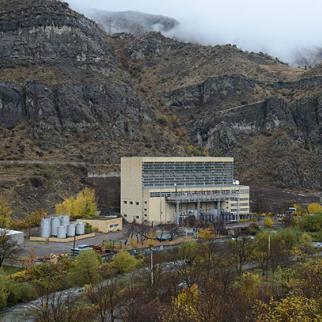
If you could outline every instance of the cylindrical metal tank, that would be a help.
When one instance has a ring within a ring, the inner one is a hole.
[[[85,225],[84,223],[79,221],[79,222],[76,223],[76,235],[84,235],[85,233]]]
[[[60,225],[60,218],[58,217],[52,217],[51,224],[51,235],[53,236],[57,236],[58,234],[58,228]]]
[[[66,226],[70,224],[70,217],[67,215],[64,215],[60,216],[60,222],[61,226]]]
[[[58,231],[57,238],[64,239],[66,238],[66,227],[64,226],[58,226],[57,231]]]
[[[42,218],[41,223],[41,237],[45,238],[49,238],[51,235],[51,218],[47,218],[49,217],[45,218]]]
[[[67,236],[70,237],[74,237],[76,233],[76,225],[72,223],[68,225],[67,228]]]

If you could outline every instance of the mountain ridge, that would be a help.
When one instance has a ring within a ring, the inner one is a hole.
[[[65,3],[55,0],[15,1],[1,0],[0,5],[0,122],[0,160],[22,160],[26,159],[79,161],[87,163],[118,163],[121,156],[139,155],[227,155],[235,157],[237,168],[236,175],[246,184],[266,185],[284,188],[317,189],[321,186],[321,125],[322,79],[302,69],[291,67],[263,53],[244,52],[234,46],[203,46],[191,43],[184,43],[155,32],[132,35],[123,33],[109,36],[97,24],[72,10]],[[55,173],[51,167],[26,167],[25,175],[21,175],[21,167],[1,166],[0,171],[0,191],[11,200],[17,200],[17,209],[32,209],[38,201],[44,207],[53,207],[54,202],[85,185],[87,169],[61,168],[62,174]],[[28,189],[33,192],[32,200],[28,201]],[[53,182],[62,182],[61,189]]]

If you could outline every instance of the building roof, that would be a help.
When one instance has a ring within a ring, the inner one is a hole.
[[[12,235],[19,234],[23,234],[23,232],[21,231],[19,231],[7,229],[0,228],[0,233],[6,232],[6,235],[9,235],[7,236]]]
[[[211,157],[207,156],[189,157],[144,157],[136,156],[134,157],[125,157],[121,158],[121,160],[132,159],[132,160],[136,160],[144,162],[234,162],[234,158],[232,157]]]

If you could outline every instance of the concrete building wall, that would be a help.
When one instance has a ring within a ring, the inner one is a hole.
[[[236,185],[221,185],[193,187],[188,186],[154,187],[143,187],[143,178],[142,174],[143,164],[147,162],[153,162],[157,163],[164,162],[168,164],[172,162],[201,162],[203,163],[208,162],[229,163],[233,162],[233,158],[194,157],[177,157],[173,158],[161,157],[154,158],[150,157],[139,158],[138,156],[131,158],[122,158],[121,165],[121,213],[127,221],[131,222],[134,220],[140,223],[146,221],[154,224],[172,222],[176,222],[176,205],[167,201],[164,195],[166,193],[188,194],[193,192],[204,193],[208,192],[233,191],[240,190],[240,199],[239,206],[240,214],[249,213],[249,187]],[[238,202],[228,199],[221,201],[219,207],[223,209],[227,212],[237,213],[238,206]],[[218,202],[200,202],[200,209],[206,211],[218,207]],[[197,209],[197,203],[190,204],[180,203],[180,212],[187,212],[190,210]],[[159,175],[162,176],[162,169]]]
[[[123,229],[122,223],[122,219],[123,218],[120,217],[116,218],[110,218],[104,219],[106,218],[88,219],[82,219],[82,222],[87,223],[93,227],[94,228],[98,229],[99,232],[106,233],[115,231],[119,231]]]

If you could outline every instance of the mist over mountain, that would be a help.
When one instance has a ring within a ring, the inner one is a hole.
[[[136,34],[153,31],[158,31],[166,33],[178,26],[179,22],[172,18],[167,17],[160,15],[155,15],[147,14],[135,11],[129,11],[117,12],[105,11],[95,9],[87,12],[88,17],[89,17],[98,23],[108,34],[125,32],[128,33]]]
[[[181,23],[169,31],[166,35],[185,41],[197,42],[201,44],[210,45],[234,44],[244,50],[267,53],[291,64],[300,64],[320,62],[320,56],[313,55],[322,45],[322,38],[320,33],[322,22],[320,15],[322,8],[322,2],[313,0],[286,0],[282,1],[274,0],[265,0],[261,1],[251,0],[228,0],[224,1],[218,0],[205,0],[201,1],[183,0],[168,0],[160,1],[138,0],[113,0],[109,1],[97,0],[67,0],[73,8],[91,17],[89,8],[93,8],[108,11],[126,11],[131,10],[158,15],[162,15],[174,18]]]

